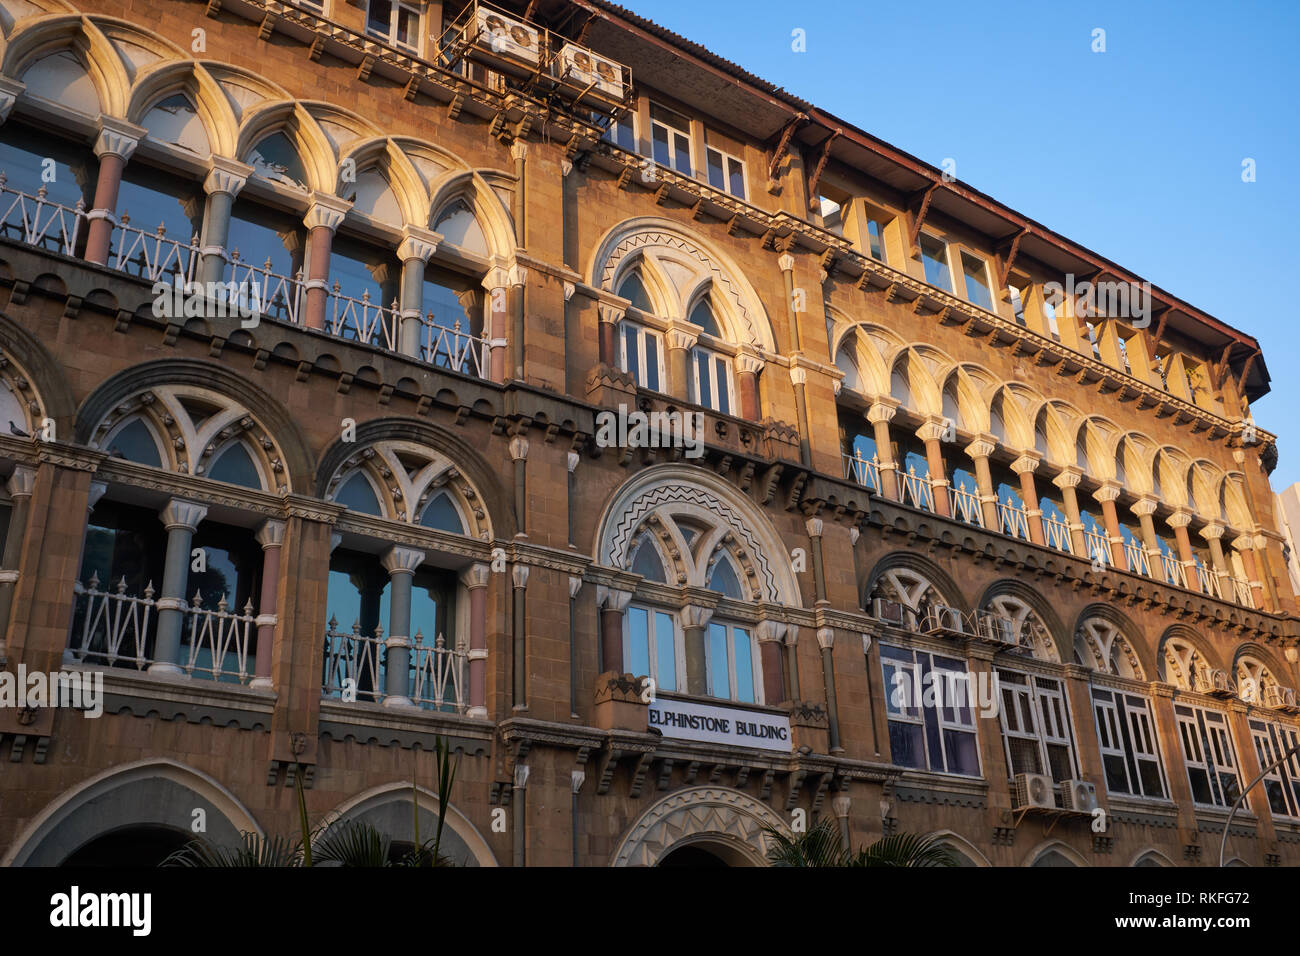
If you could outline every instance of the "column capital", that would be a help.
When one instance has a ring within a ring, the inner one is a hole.
[[[823,519],[816,517],[809,517],[805,523],[806,530],[809,536],[814,538],[821,537],[824,531],[824,523]]]
[[[577,595],[583,586],[584,580],[580,575],[569,575],[568,580],[568,587],[570,600],[576,599]]]
[[[1052,483],[1059,488],[1076,488],[1080,483],[1082,476],[1082,471],[1075,466],[1066,466],[1052,479]]]
[[[511,570],[513,587],[516,589],[526,589],[531,569],[529,565],[521,563],[515,563]]]
[[[790,369],[790,378],[793,384],[797,386],[802,386],[806,384],[808,375],[807,369],[799,366],[792,366]]]
[[[1192,513],[1182,508],[1177,508],[1173,512],[1165,521],[1171,528],[1184,528],[1188,526],[1192,519]]]
[[[585,782],[586,776],[585,772],[580,770],[573,770],[571,773],[571,790],[572,794],[578,794],[581,790]]]
[[[887,423],[893,420],[897,412],[899,403],[895,399],[891,398],[877,398],[867,410],[866,417],[869,423],[874,425],[883,422]]]
[[[850,796],[844,795],[838,795],[831,800],[833,813],[837,818],[842,820],[848,818],[851,810],[852,800]]]
[[[603,585],[596,585],[596,603],[598,608],[621,613],[625,611],[633,596],[632,592]]]
[[[321,192],[314,192],[312,196],[311,204],[303,220],[304,226],[309,230],[324,226],[332,232],[335,231],[353,204],[336,196]]]
[[[521,461],[526,459],[529,451],[529,443],[527,439],[516,434],[511,440],[509,444],[509,452],[513,461]]]
[[[792,646],[797,645],[799,636],[800,628],[798,624],[790,624],[786,631],[784,641],[787,646]]]
[[[782,272],[792,272],[794,267],[794,258],[790,253],[786,252],[781,255],[778,259],[778,266]]]
[[[101,158],[107,155],[118,155],[124,162],[130,159],[142,138],[148,133],[147,129],[117,118],[100,115],[100,130],[93,148],[96,155]]]
[[[183,528],[192,532],[196,531],[199,524],[207,514],[207,507],[201,504],[173,497],[159,514],[168,532],[175,528]]]
[[[482,287],[490,292],[499,289],[505,289],[510,283],[510,271],[502,265],[497,264],[490,267],[481,282]]]
[[[527,783],[530,773],[530,768],[527,764],[521,763],[517,763],[514,768],[513,779],[513,785],[515,789],[526,789]]]
[[[25,85],[19,81],[6,76],[0,78],[0,124],[6,121],[17,99],[26,89]]]
[[[415,226],[408,225],[404,230],[402,239],[397,250],[399,259],[404,262],[417,260],[423,263],[427,263],[437,249],[443,237],[438,233]]]
[[[996,449],[996,441],[984,435],[978,436],[965,447],[964,451],[972,459],[988,458]]]
[[[599,322],[605,324],[617,324],[622,321],[626,313],[626,307],[605,302],[601,302],[598,306],[598,314]]]
[[[528,273],[528,268],[517,262],[510,263],[508,271],[509,285],[516,287],[520,287],[526,284]]]
[[[693,604],[683,605],[680,611],[680,618],[683,628],[702,628],[708,625],[714,612],[714,608]]]
[[[781,643],[790,627],[784,622],[768,619],[759,622],[754,631],[756,639],[761,643]]]
[[[1257,532],[1253,537],[1254,549],[1261,551],[1266,550],[1268,541],[1266,536]]]
[[[1035,471],[1041,462],[1041,457],[1035,452],[1023,452],[1011,465],[1011,470],[1019,475],[1027,472],[1032,473]]]
[[[735,356],[733,361],[735,370],[738,374],[757,374],[763,369],[766,363],[751,346],[742,346]]]
[[[239,194],[253,171],[253,166],[224,157],[213,155],[210,161],[210,170],[204,181],[204,189],[207,194],[220,193],[227,193],[233,198]]]
[[[1255,540],[1254,536],[1248,533],[1243,533],[1232,540],[1231,544],[1234,549],[1241,551],[1253,550],[1255,546]]]
[[[694,347],[703,331],[702,327],[685,320],[670,320],[665,337],[667,349],[689,349]]]
[[[254,537],[264,550],[271,548],[282,547],[286,530],[286,522],[276,519],[269,519],[260,526]]]
[[[403,573],[413,574],[425,558],[425,553],[421,550],[396,546],[385,553],[381,561],[382,566],[392,575]]]
[[[824,650],[832,649],[834,644],[835,634],[834,629],[830,627],[821,627],[816,632],[816,637],[820,647]]]
[[[1226,529],[1222,523],[1211,521],[1199,530],[1199,534],[1207,540],[1217,540],[1221,539]]]
[[[1119,496],[1122,490],[1121,486],[1116,482],[1112,480],[1105,480],[1092,492],[1092,496],[1099,502],[1115,501]]]
[[[574,473],[581,460],[581,454],[576,451],[569,451],[566,456],[566,462],[567,470],[570,474]]]
[[[17,464],[7,483],[7,489],[11,497],[29,497],[33,494],[36,475],[36,471],[27,465]]]
[[[489,565],[483,562],[474,562],[460,573],[460,582],[469,590],[487,587],[490,575]]]
[[[1152,515],[1158,507],[1159,502],[1152,496],[1143,495],[1134,502],[1130,509],[1132,512],[1140,517]]]
[[[940,441],[947,430],[942,420],[931,418],[921,424],[917,429],[915,433],[919,439],[925,442],[932,441]]]
[[[528,144],[522,140],[516,139],[511,148],[511,158],[517,162],[525,160],[528,152]]]

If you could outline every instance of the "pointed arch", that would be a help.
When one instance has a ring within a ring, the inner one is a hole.
[[[959,588],[943,569],[926,557],[907,551],[899,551],[884,555],[868,573],[862,588],[862,606],[869,610],[875,597],[902,605],[914,626],[923,621],[929,608],[938,605],[957,608],[965,613],[969,608]]]
[[[486,257],[499,263],[511,262],[517,251],[513,219],[509,210],[485,178],[483,171],[466,169],[462,160],[454,159],[459,167],[451,169],[430,184],[426,212],[428,223],[432,228],[438,216],[457,199],[463,201],[473,215],[475,224],[483,235]]]
[[[1095,603],[1084,608],[1076,620],[1073,643],[1074,661],[1101,673],[1143,681],[1150,680],[1157,670],[1148,648],[1141,638],[1141,633],[1130,620],[1109,604]]]
[[[263,102],[246,114],[238,132],[237,158],[259,169],[251,157],[258,145],[277,133],[282,134],[294,150],[306,177],[303,188],[313,191],[333,192],[337,176],[337,166],[331,145],[315,119],[299,104],[290,100]]]
[[[1172,624],[1162,635],[1158,644],[1158,662],[1160,679],[1183,690],[1192,691],[1194,684],[1195,675],[1199,667],[1220,668],[1218,657],[1201,634],[1184,624]]]
[[[987,610],[1011,620],[1020,647],[1037,659],[1059,663],[1069,659],[1063,651],[1063,628],[1054,610],[1040,592],[1015,579],[1005,578],[994,582],[986,588],[977,606],[982,610]]]
[[[19,24],[6,44],[0,67],[0,73],[27,82],[29,95],[44,95],[43,89],[56,95],[47,98],[66,107],[70,103],[52,87],[47,87],[27,74],[49,56],[73,57],[93,85],[99,113],[125,119],[126,109],[126,91],[130,86],[130,81],[122,62],[109,41],[90,19],[73,14],[26,19]],[[93,116],[87,102],[84,111]]]
[[[424,182],[406,154],[396,145],[391,137],[379,136],[354,142],[340,156],[340,167],[356,172],[351,182],[340,174],[336,191],[340,198],[353,203],[353,212],[374,221],[398,229],[408,224],[426,227],[428,214],[428,197]]]
[[[482,867],[497,867],[498,863],[486,839],[464,813],[450,803],[441,813],[438,795],[409,780],[377,785],[344,801],[326,814],[327,829],[356,822],[369,824],[395,841],[414,844],[416,822],[413,810],[419,810],[419,833],[424,834],[434,833],[440,815],[445,826],[440,850],[461,866]],[[415,793],[415,808],[411,805]]]
[[[131,89],[126,119],[143,126],[152,108],[176,93],[185,96],[195,110],[206,135],[208,149],[212,154],[229,157],[236,154],[238,124],[228,99],[202,63],[190,61],[159,62],[141,71]]]

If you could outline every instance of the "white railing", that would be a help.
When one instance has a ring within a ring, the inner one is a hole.
[[[1151,573],[1148,556],[1144,548],[1138,544],[1124,541],[1123,547],[1129,571],[1150,577]]]
[[[431,311],[422,321],[424,328],[424,341],[421,347],[421,359],[434,366],[485,379],[488,373],[489,346],[486,329],[480,337],[461,331],[461,322],[457,319],[451,328],[436,324]]]
[[[158,614],[156,593],[151,581],[140,596],[128,595],[124,576],[112,591],[101,590],[97,573],[93,573],[85,586],[76,586],[76,612],[68,652],[75,661],[144,669],[153,663]],[[182,640],[188,642],[180,665],[187,676],[210,680],[248,682],[253,673],[250,663],[256,632],[254,610],[250,598],[242,613],[232,613],[224,595],[215,610],[203,609],[201,596],[196,594],[189,607],[183,609]]]
[[[399,351],[400,341],[398,333],[400,322],[400,311],[395,300],[389,308],[370,302],[369,290],[364,290],[360,300],[341,294],[339,283],[335,281],[328,295],[330,304],[327,310],[326,321],[330,332],[336,336],[392,351]]]
[[[43,184],[34,195],[7,187],[7,175],[0,170],[0,235],[18,239],[27,244],[73,257],[87,214],[82,200],[78,200],[74,208],[47,201],[48,190]]]
[[[245,307],[250,312],[268,318],[295,324],[301,323],[305,294],[301,271],[292,278],[275,273],[269,257],[262,267],[241,258],[237,249],[231,255],[231,282],[225,286],[229,304]]]
[[[1201,592],[1222,600],[1222,589],[1218,572],[1197,563],[1196,569],[1198,586]]]
[[[1160,552],[1160,563],[1164,578],[1167,583],[1186,589],[1187,585],[1186,569],[1182,562],[1171,554]]]
[[[1084,530],[1086,557],[1090,560],[1108,566],[1112,563],[1112,556],[1110,551],[1108,538],[1099,532]]]
[[[382,626],[375,626],[373,636],[364,634],[359,623],[354,622],[349,632],[338,631],[337,617],[331,616],[325,636],[325,651],[322,690],[324,696],[351,701],[383,702],[388,695],[386,690],[387,668]],[[464,645],[449,649],[440,633],[432,646],[425,646],[423,634],[417,631],[410,652],[406,687],[411,700],[422,708],[464,713],[468,706],[466,673],[468,654]]]
[[[1025,509],[1008,502],[998,501],[997,506],[1000,529],[1003,534],[1025,540],[1030,540],[1027,513]]]
[[[934,512],[933,486],[929,477],[916,475],[913,466],[908,468],[906,473],[901,475],[901,500],[906,504],[908,503],[921,510]]]
[[[1237,604],[1253,609],[1255,607],[1253,591],[1249,583],[1244,579],[1233,577],[1232,580],[1235,599]]]
[[[93,573],[84,588],[79,582],[76,586],[76,613],[68,650],[74,661],[117,666],[132,666],[142,670],[151,663],[156,617],[155,592],[151,581],[140,598],[126,594],[127,585],[124,575],[113,591],[100,590],[97,573]]]
[[[1068,553],[1073,552],[1068,523],[1048,515],[1043,515],[1042,520],[1046,542],[1049,547]]]
[[[855,451],[853,455],[843,454],[846,476],[860,485],[879,493],[881,489],[878,458],[874,456],[869,460],[862,457],[860,452]]]
[[[984,527],[982,504],[978,495],[961,487],[951,486],[949,490],[952,516],[969,524],[982,528]]]
[[[129,214],[124,214],[113,230],[108,260],[114,269],[149,281],[172,280],[178,276],[187,283],[194,281],[201,256],[198,236],[194,235],[188,242],[167,238],[165,225],[160,224],[152,234],[131,226]]]
[[[236,681],[246,685],[254,674],[249,662],[256,630],[253,604],[250,597],[241,613],[230,613],[226,595],[221,596],[215,611],[203,609],[201,595],[196,593],[185,613],[188,626],[182,629],[183,640],[188,640],[186,663],[182,665],[187,676],[195,676],[216,681]]]

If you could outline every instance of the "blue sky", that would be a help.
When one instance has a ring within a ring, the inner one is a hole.
[[[986,2],[866,3],[847,0],[805,0],[798,4],[728,0],[622,0],[629,8],[936,166],[953,157],[957,177],[1260,340],[1272,380],[1272,392],[1253,406],[1256,423],[1279,435],[1279,464],[1271,479],[1275,491],[1300,480],[1300,378],[1293,363],[1299,342],[1289,302],[1296,273],[1288,229],[1300,219],[1294,172],[1300,163],[1300,2]],[[807,52],[793,53],[791,35],[796,27],[805,31]],[[1241,181],[1245,157],[1256,162],[1256,182]],[[1106,52],[1092,52],[1095,28],[1105,29]]]

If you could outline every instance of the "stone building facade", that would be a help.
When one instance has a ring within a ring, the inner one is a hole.
[[[1269,382],[1256,340],[913,157],[604,0],[537,0],[490,6],[390,0],[0,0],[0,473],[5,479],[0,607],[5,671],[103,677],[102,717],[54,706],[0,707],[0,858],[12,865],[157,861],[205,821],[208,840],[297,832],[296,781],[314,820],[366,820],[409,844],[413,785],[432,832],[435,740],[446,737],[461,759],[447,819],[453,854],[469,865],[762,864],[769,833],[829,815],[852,847],[901,831],[937,835],[969,865],[1211,865],[1239,791],[1299,737],[1296,609],[1268,483],[1277,443],[1248,413]],[[1226,856],[1249,865],[1300,862],[1300,761],[1272,770],[1231,819]]]

